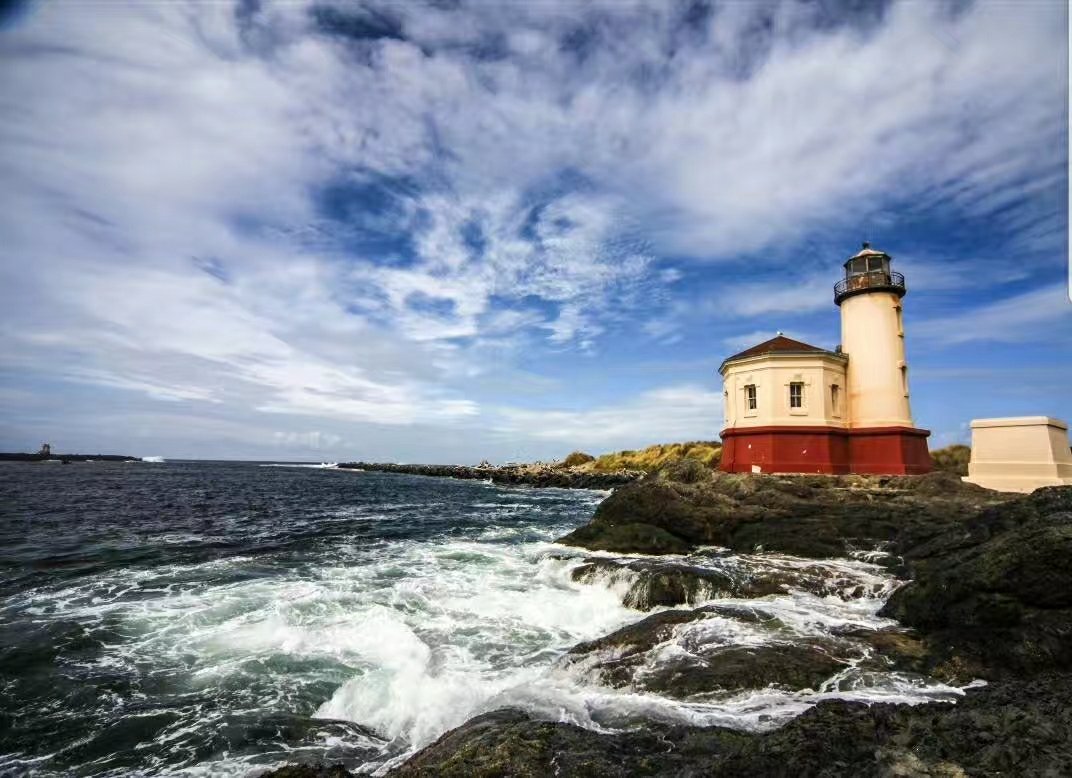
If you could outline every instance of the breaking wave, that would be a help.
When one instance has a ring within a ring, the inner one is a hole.
[[[346,479],[319,473],[327,464],[265,470],[249,465],[171,464],[160,468],[109,471],[67,496],[72,506],[94,505],[61,541],[54,529],[14,542],[21,525],[4,524],[9,557],[51,572],[4,581],[0,603],[0,643],[29,655],[52,657],[54,678],[26,677],[0,690],[0,703],[30,728],[12,732],[0,770],[41,775],[247,775],[251,768],[307,758],[341,762],[366,773],[380,773],[473,715],[507,705],[607,732],[654,720],[753,729],[770,728],[825,698],[915,702],[955,698],[961,690],[905,673],[880,672],[850,662],[814,690],[755,689],[710,698],[679,700],[632,688],[611,688],[585,663],[562,661],[569,649],[648,615],[625,604],[637,573],[628,570],[575,579],[574,572],[593,557],[630,562],[559,546],[552,541],[585,520],[604,495],[595,492],[505,488],[481,483],[362,473]],[[828,637],[851,627],[876,629],[893,624],[876,614],[896,582],[874,564],[845,560],[828,562],[724,553],[695,556],[688,563],[740,577],[772,570],[825,580],[829,586],[797,588],[755,599],[734,599],[710,590],[696,600],[757,609],[770,617],[753,622],[717,615],[680,626],[648,655],[652,667],[687,652],[697,655],[720,647]],[[62,476],[28,468],[22,503],[55,510]],[[138,535],[122,540],[134,522]]]
[[[319,469],[336,469],[339,463],[262,463],[260,467],[281,467],[296,468]]]

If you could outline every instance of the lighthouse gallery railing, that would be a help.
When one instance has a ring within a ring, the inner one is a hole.
[[[888,289],[903,295],[906,291],[904,278],[903,274],[893,271],[873,271],[850,276],[834,284],[834,296],[836,304],[846,297],[857,293],[877,289]]]

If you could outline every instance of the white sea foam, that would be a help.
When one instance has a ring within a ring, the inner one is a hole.
[[[504,520],[471,536],[370,542],[361,537],[338,539],[318,566],[298,565],[271,577],[227,577],[259,562],[255,557],[237,557],[187,565],[120,570],[60,590],[23,592],[17,607],[42,617],[112,625],[125,636],[90,662],[101,668],[152,667],[184,677],[191,695],[235,694],[249,710],[293,711],[302,707],[308,688],[326,688],[315,716],[358,723],[383,738],[361,743],[382,753],[362,769],[380,772],[471,716],[506,705],[602,731],[615,731],[658,721],[759,730],[776,726],[825,698],[913,703],[956,697],[962,691],[918,676],[862,670],[851,662],[817,689],[794,692],[766,689],[709,699],[673,700],[652,693],[606,687],[580,663],[570,669],[557,661],[569,648],[646,616],[622,605],[631,576],[606,576],[584,585],[570,576],[589,554],[549,542],[565,528],[525,521],[553,497],[538,491],[507,499],[490,500],[479,508]],[[680,627],[648,657],[652,667],[688,653],[699,656],[722,647],[827,636],[844,627],[880,628],[893,623],[876,615],[885,597],[897,583],[879,568],[861,561],[811,561],[778,556],[699,554],[688,562],[743,573],[760,568],[807,571],[833,582],[827,597],[800,591],[752,600],[719,599],[723,605],[762,611],[780,626],[716,615]],[[224,705],[191,704],[158,740],[181,754],[197,728],[220,725]],[[197,765],[160,761],[170,775],[246,775],[252,764],[243,756]],[[434,506],[375,505],[375,511],[346,508],[318,520],[349,522]],[[474,483],[501,498],[506,490]],[[177,533],[164,539],[179,543],[187,539]],[[279,762],[296,757],[281,751]]]
[[[328,463],[264,463],[259,465],[262,467],[277,467],[294,468],[317,469],[338,469],[338,463]]]
[[[161,456],[143,456],[140,461],[147,463],[164,463],[167,461]]]

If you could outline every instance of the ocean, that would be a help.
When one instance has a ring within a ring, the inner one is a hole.
[[[0,465],[0,775],[77,776],[145,775],[243,776],[290,761],[341,761],[354,770],[379,775],[448,730],[482,712],[508,706],[602,731],[628,729],[653,720],[754,729],[774,726],[826,697],[907,702],[956,698],[962,691],[911,675],[862,669],[851,663],[816,691],[790,692],[767,689],[678,701],[647,692],[610,688],[561,658],[572,647],[647,616],[622,604],[629,577],[607,576],[582,584],[570,574],[592,554],[552,542],[588,520],[604,492],[495,486],[489,483],[340,470],[331,467],[222,462],[71,463],[7,463]],[[875,615],[897,581],[863,559],[820,563],[847,590],[865,588],[864,598],[793,591],[761,599],[763,609],[777,616],[781,640],[803,639],[849,626],[878,627],[893,624]],[[722,617],[683,626],[650,660],[716,645],[757,645],[773,638],[759,627]],[[722,554],[689,561],[746,574],[751,566],[816,567],[814,560]]]

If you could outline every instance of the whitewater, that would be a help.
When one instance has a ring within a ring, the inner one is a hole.
[[[561,661],[570,648],[647,616],[622,604],[631,582],[628,572],[575,582],[572,572],[593,555],[552,542],[589,519],[605,492],[505,487],[479,482],[339,470],[327,465],[266,468],[254,463],[165,462],[142,465],[84,463],[60,469],[20,462],[0,467],[0,714],[0,774],[244,776],[287,761],[342,761],[351,769],[378,775],[474,715],[506,706],[602,731],[617,731],[662,720],[754,730],[773,727],[825,697],[914,703],[956,697],[963,691],[904,673],[865,671],[851,663],[817,689],[793,693],[770,689],[685,701],[601,685],[582,664]],[[792,591],[754,600],[716,600],[763,609],[782,625],[777,637],[758,624],[718,617],[683,625],[650,659],[717,647],[828,635],[847,626],[889,626],[876,612],[898,582],[867,561],[833,560],[819,565],[846,592],[863,588],[865,597]],[[816,563],[785,557],[701,554],[689,563],[742,572],[767,566],[816,568]]]

